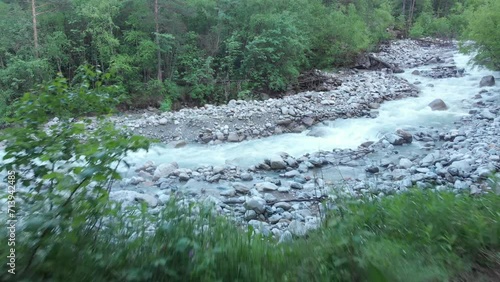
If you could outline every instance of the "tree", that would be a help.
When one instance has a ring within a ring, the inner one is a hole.
[[[487,66],[496,70],[500,70],[500,2],[495,0],[484,0],[476,9],[473,5],[467,12],[467,17],[469,21],[469,25],[465,33],[465,38],[472,40],[472,42],[467,42],[465,46],[464,50],[469,52],[478,51],[474,58],[475,63]]]

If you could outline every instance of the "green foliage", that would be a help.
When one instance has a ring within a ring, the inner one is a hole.
[[[89,120],[75,121],[67,115],[72,101],[86,102],[72,96],[81,94],[73,92],[65,79],[57,78],[37,93],[29,93],[12,105],[17,109],[17,115],[9,120],[13,126],[4,130],[0,137],[0,141],[6,141],[5,155],[0,166],[0,171],[16,170],[17,189],[16,200],[16,214],[24,220],[16,238],[17,264],[17,275],[21,280],[37,281],[50,279],[60,280],[73,275],[74,266],[86,257],[96,262],[96,257],[92,253],[99,241],[98,237],[110,217],[116,216],[116,210],[108,201],[108,194],[111,183],[121,178],[116,170],[118,165],[127,152],[149,148],[149,142],[142,137],[132,136],[114,128],[110,122],[96,121],[93,130],[88,129],[92,122]],[[80,88],[86,89],[84,94],[103,103],[98,110],[107,111],[104,106],[112,103],[110,98],[102,95],[103,88],[97,74],[87,69],[79,77]],[[53,115],[60,117],[58,123],[51,125],[46,124]],[[0,252],[3,256],[8,249],[2,247]],[[77,271],[80,280],[87,276]],[[4,272],[1,280],[10,280]],[[89,80],[93,83],[93,88],[89,88]],[[66,271],[54,271],[57,267]]]
[[[474,41],[467,44],[465,51],[478,51],[474,58],[474,59],[477,64],[481,64],[487,66],[496,70],[500,70],[500,46],[498,43],[500,40],[500,2],[487,0],[483,1],[479,1],[477,8],[473,7],[467,11],[467,18],[469,21],[469,25],[464,36],[469,39]]]

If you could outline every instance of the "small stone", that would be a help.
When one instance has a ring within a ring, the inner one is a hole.
[[[380,171],[379,167],[375,166],[368,166],[370,167],[366,167],[365,171],[369,173],[378,173]]]

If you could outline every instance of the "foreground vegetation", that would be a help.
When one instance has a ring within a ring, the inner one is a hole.
[[[40,215],[29,215],[25,220],[29,223],[16,243],[19,269],[15,281],[445,281],[463,278],[467,281],[498,281],[500,264],[500,215],[496,207],[500,206],[500,196],[492,194],[477,198],[427,191],[414,191],[378,201],[337,202],[338,211],[332,211],[323,227],[304,238],[299,238],[291,242],[278,244],[274,239],[252,234],[252,230],[241,230],[233,223],[213,215],[207,209],[195,213],[196,207],[182,209],[172,201],[158,216],[150,216],[145,209],[130,210],[126,213],[113,212],[106,215],[110,221],[98,227],[89,222],[73,220],[71,227],[49,221],[40,222]],[[41,224],[52,231],[40,239]],[[86,215],[94,215],[95,210],[75,207]],[[7,257],[6,244],[2,244],[0,255]],[[2,270],[3,282],[12,277]],[[38,244],[38,249],[33,249],[33,244]],[[4,238],[6,231],[1,230]]]
[[[13,102],[40,83],[48,81],[60,73],[70,81],[78,77],[80,66],[87,65],[115,75],[111,84],[121,86],[120,109],[154,106],[167,110],[185,105],[198,105],[227,102],[231,99],[249,99],[259,97],[261,93],[279,93],[294,88],[300,73],[313,68],[327,69],[351,65],[359,53],[372,49],[381,41],[396,37],[411,37],[432,36],[456,38],[462,35],[475,41],[480,52],[479,61],[497,68],[500,56],[498,48],[500,7],[497,0],[284,0],[183,0],[179,1],[165,0],[32,0],[26,1],[0,0],[0,117],[5,115]]]

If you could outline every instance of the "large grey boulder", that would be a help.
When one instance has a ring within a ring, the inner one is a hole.
[[[171,162],[173,163],[165,164],[160,164],[156,169],[154,172],[153,179],[153,181],[155,181],[159,179],[164,177],[166,178],[167,177],[175,171],[175,170],[179,168],[177,163],[175,162]]]
[[[493,86],[495,85],[495,79],[492,75],[488,75],[488,76],[483,77],[480,82],[480,87]]]
[[[263,199],[259,197],[254,196],[249,198],[245,201],[244,205],[247,210],[252,210],[259,214],[263,213],[265,210],[266,201]]]
[[[284,160],[279,156],[274,156],[270,158],[270,165],[271,169],[284,169],[286,168],[286,164]]]
[[[433,110],[431,111],[443,111],[448,109],[448,107],[444,101],[440,99],[436,99],[427,105]]]

